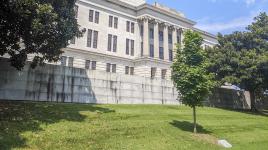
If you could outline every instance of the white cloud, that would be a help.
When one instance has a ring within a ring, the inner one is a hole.
[[[232,2],[236,2],[234,3],[238,2],[242,2],[246,4],[248,6],[255,4],[256,0],[229,0],[229,3],[231,1]],[[214,2],[223,1],[221,0],[209,0],[209,2],[216,3]]]
[[[214,33],[228,31],[233,30],[233,31],[237,29],[245,28],[247,26],[252,23],[254,17],[258,15],[259,11],[255,11],[257,12],[251,12],[249,16],[247,16],[236,18],[228,22],[215,22],[213,23],[209,22],[207,17],[204,18],[206,19],[200,19],[200,21],[197,25],[196,27],[205,31],[211,32]],[[209,20],[211,20],[210,18]]]

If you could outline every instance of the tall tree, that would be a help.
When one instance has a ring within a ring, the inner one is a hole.
[[[219,44],[212,49],[207,49],[207,55],[210,61],[209,71],[216,74],[216,79],[222,83],[222,84],[226,82],[237,85],[246,90],[250,91],[251,99],[251,107],[255,112],[256,108],[255,106],[256,96],[261,96],[263,92],[268,86],[268,47],[268,17],[266,13],[262,13],[258,16],[254,18],[255,22],[247,27],[247,31],[241,32],[235,32],[229,35],[222,36],[224,35],[219,34],[218,37]]]
[[[28,54],[32,54],[35,56],[32,62],[32,67],[42,64],[46,61],[51,62],[59,60],[59,57],[62,53],[61,49],[66,47],[68,44],[68,40],[72,39],[75,36],[81,36],[82,32],[79,31],[79,27],[76,20],[75,16],[75,12],[74,8],[76,0],[5,0],[0,3],[0,56],[7,55],[11,58],[10,59],[11,65],[15,67],[20,70],[24,67]]]
[[[172,66],[172,78],[176,87],[177,87],[183,103],[193,108],[194,132],[195,133],[197,132],[196,125],[196,106],[202,106],[202,101],[204,101],[207,97],[214,85],[213,74],[207,72],[206,68],[208,63],[207,63],[204,51],[201,47],[203,40],[201,36],[198,33],[190,31],[186,31],[184,35],[184,46],[182,49],[178,46],[176,58]]]

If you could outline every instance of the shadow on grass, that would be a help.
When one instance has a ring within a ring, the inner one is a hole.
[[[193,123],[186,121],[182,121],[172,120],[174,121],[170,122],[171,126],[172,124],[173,126],[178,128],[183,131],[189,132],[193,132]],[[205,129],[200,125],[197,124],[197,131],[198,133],[207,134],[211,133],[211,132]]]
[[[116,111],[105,108],[102,108],[94,105],[76,104],[66,104],[44,103],[24,102],[2,101],[0,99],[0,149],[9,150],[9,149],[26,147],[26,138],[21,137],[20,133],[28,131],[35,132],[42,131],[41,124],[51,124],[56,123],[62,120],[65,120],[75,122],[81,122],[85,120],[86,116],[80,114],[80,111],[86,111],[102,113],[110,113]]]

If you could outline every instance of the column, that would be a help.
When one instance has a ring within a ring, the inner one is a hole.
[[[155,22],[154,27],[154,57],[158,59],[159,57],[159,23],[157,22]]]
[[[173,60],[175,58],[177,49],[177,45],[181,43],[177,43],[177,29],[175,28],[174,27],[172,31],[172,35],[173,49]]]
[[[169,60],[169,50],[168,35],[168,26],[166,23],[164,26],[164,44],[163,42],[164,50],[164,60]]]
[[[143,32],[143,53],[144,57],[149,57],[149,24],[148,20],[149,22],[148,18],[144,18],[143,23],[144,32],[143,30],[144,34]]]

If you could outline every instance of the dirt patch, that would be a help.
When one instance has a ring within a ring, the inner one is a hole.
[[[194,138],[200,141],[207,142],[208,143],[217,145],[217,142],[218,140],[215,136],[207,134],[200,134],[196,133],[198,134],[192,134],[193,138]]]

